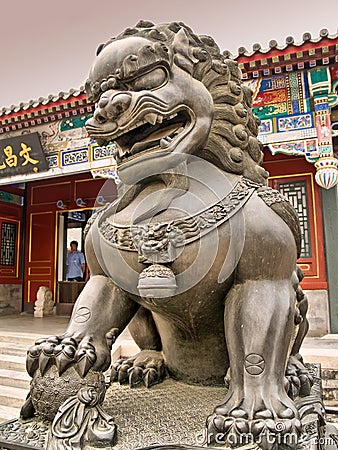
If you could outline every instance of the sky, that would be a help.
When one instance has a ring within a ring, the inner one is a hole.
[[[293,36],[297,42],[301,41],[304,32],[310,32],[313,37],[318,37],[321,28],[327,28],[331,34],[336,34],[338,25],[338,0],[251,0],[90,0],[19,0],[8,2],[1,0],[0,35],[1,48],[0,65],[1,74],[0,107],[13,105],[82,86],[86,79],[98,45],[127,28],[134,26],[141,18],[158,23],[174,21],[183,21],[193,29],[195,33],[212,35],[222,50],[229,50],[236,55],[238,47],[244,46],[250,51],[254,43],[260,43],[263,48],[267,48],[270,40],[275,39],[282,46],[287,36]]]

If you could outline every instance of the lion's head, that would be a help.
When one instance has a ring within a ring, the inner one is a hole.
[[[263,154],[257,137],[259,120],[251,112],[251,91],[241,83],[241,73],[236,62],[225,58],[212,38],[207,36],[197,36],[183,23],[160,24],[156,26],[149,22],[141,21],[133,28],[129,28],[119,35],[100,46],[86,85],[88,99],[96,102],[94,116],[86,124],[88,132],[101,146],[115,140],[119,148],[117,160],[120,177],[130,183],[134,169],[148,175],[173,166],[173,155],[192,154],[206,159],[225,171],[245,176],[259,182],[266,183],[267,173],[260,165]]]

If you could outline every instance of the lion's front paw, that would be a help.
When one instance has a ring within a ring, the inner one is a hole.
[[[313,386],[313,379],[308,370],[304,364],[301,356],[299,354],[290,356],[287,364],[286,373],[286,377],[288,381],[288,395],[293,399],[298,396],[302,397],[310,395],[312,384]]]
[[[88,372],[91,368],[96,371],[105,371],[109,366],[111,359],[111,346],[115,339],[117,332],[115,329],[106,334],[103,338],[93,337],[89,335],[66,334],[62,336],[54,336],[37,340],[35,345],[28,349],[27,356],[26,366],[28,374],[33,377],[38,368],[43,376],[52,365],[55,364],[60,375],[69,367],[73,365],[81,377],[85,377]]]
[[[165,367],[162,353],[154,350],[143,350],[133,357],[126,359],[120,359],[113,364],[111,372],[111,381],[117,381],[121,383],[129,382],[130,387],[134,387],[143,384],[148,388],[163,381],[165,374]]]
[[[224,403],[216,407],[213,414],[208,417],[207,422],[208,435],[213,442],[218,443],[223,438],[223,445],[237,446],[256,442],[258,444],[263,443],[262,448],[267,448],[265,440],[280,443],[287,446],[290,438],[296,443],[301,431],[301,423],[299,419],[299,415],[295,405],[285,392],[281,392],[273,386],[264,385],[264,389],[257,389],[233,390],[230,388]]]

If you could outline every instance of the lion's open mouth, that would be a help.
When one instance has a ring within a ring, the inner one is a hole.
[[[118,153],[115,158],[118,164],[134,158],[141,153],[154,151],[160,149],[165,149],[172,151],[176,144],[181,141],[190,130],[193,120],[192,115],[186,108],[180,108],[172,111],[165,114],[156,112],[147,113],[142,115],[139,120],[133,121],[130,126],[122,127],[108,137],[103,134],[99,135],[99,130],[89,133],[99,142],[101,137],[105,139],[105,145],[112,141],[116,142],[118,146]]]
[[[169,150],[186,135],[191,124],[191,118],[189,112],[183,109],[165,115],[154,113],[149,113],[143,116],[143,119],[126,132],[114,138],[119,148],[119,153],[116,158],[118,163],[131,159],[140,153],[153,151],[159,148]]]
[[[173,140],[183,133],[186,127],[190,122],[190,118],[187,112],[181,110],[180,112],[171,114],[166,117],[155,113],[151,113],[144,116],[143,124],[140,124],[131,130],[115,139],[120,148],[120,152],[119,156],[122,158],[158,147],[165,149],[169,147]]]

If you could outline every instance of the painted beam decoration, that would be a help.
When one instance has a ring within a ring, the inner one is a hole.
[[[48,165],[42,147],[38,133],[30,133],[19,136],[1,140],[0,143],[0,178],[21,174],[25,174],[42,172],[48,170]]]
[[[272,144],[268,145],[270,152],[274,155],[278,153],[281,153],[289,155],[306,157],[305,158],[309,163],[314,163],[319,159],[318,146],[317,139],[304,139],[306,140],[301,140]]]
[[[309,90],[308,81],[305,73],[301,72],[291,72],[291,73],[272,76],[264,78],[253,79],[248,82],[244,82],[254,91],[253,102],[253,110],[256,115],[262,119],[278,116],[285,116],[301,114],[311,111],[310,95]]]
[[[315,67],[309,70],[294,71],[272,75],[268,70],[264,76],[255,77],[246,81],[245,75],[243,81],[253,92],[253,111],[261,120],[258,137],[262,144],[267,146],[273,155],[280,153],[296,156],[302,156],[316,167],[316,181],[321,187],[328,189],[336,185],[338,181],[337,159],[333,149],[333,136],[338,135],[338,124],[337,117],[331,114],[331,109],[338,104],[338,67]]]

